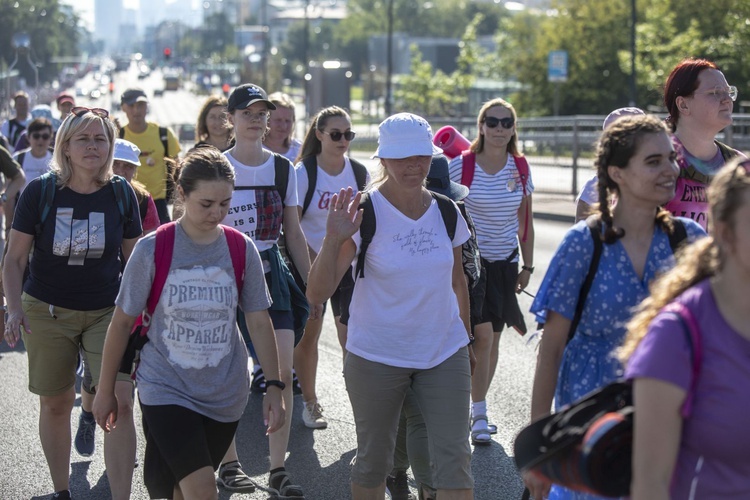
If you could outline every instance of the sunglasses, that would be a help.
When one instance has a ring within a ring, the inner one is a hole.
[[[32,139],[39,140],[39,139],[46,140],[50,139],[51,135],[46,133],[45,134],[37,133],[32,133],[31,136]]]
[[[76,117],[80,117],[84,115],[89,112],[90,112],[102,118],[108,118],[109,113],[106,109],[100,108],[91,108],[80,106],[71,109],[71,113]]]
[[[342,137],[347,141],[352,141],[356,136],[355,132],[350,130],[345,132],[336,131],[332,132],[320,131],[325,134],[329,135],[332,141],[336,142],[341,141]]]
[[[510,117],[504,118],[498,118],[489,116],[484,118],[484,122],[488,128],[495,128],[499,125],[502,125],[503,128],[508,129],[512,128],[514,126],[515,122],[514,118]]]

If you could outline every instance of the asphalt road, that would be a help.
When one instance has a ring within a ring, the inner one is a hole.
[[[342,359],[331,317],[327,316],[321,340],[318,393],[330,426],[325,430],[311,430],[304,427],[300,415],[301,397],[296,396],[287,466],[295,481],[303,486],[308,500],[336,500],[349,498],[349,464],[355,453],[355,432],[353,418],[341,375]],[[522,484],[512,461],[512,439],[527,422],[535,357],[534,343],[530,344],[513,331],[506,331],[501,339],[499,367],[488,397],[489,418],[498,424],[499,431],[490,445],[473,449],[472,468],[476,483],[475,496],[477,500],[509,500],[521,498]],[[11,350],[4,342],[0,346],[0,483],[0,499],[35,499],[48,498],[53,489],[37,433],[38,398],[27,391],[27,359],[22,347]],[[252,394],[238,430],[238,449],[245,471],[260,484],[266,484],[268,469],[268,444],[263,433],[260,396]],[[71,487],[76,500],[89,500],[110,498],[104,465],[102,433],[99,429],[95,455],[85,459],[72,452]],[[537,221],[536,226],[536,271],[529,287],[532,293],[536,290],[552,254],[568,225],[559,222]],[[142,478],[142,468],[137,468],[133,482],[133,499],[148,499]],[[252,494],[220,494],[221,499],[234,498],[263,499],[268,495],[259,490]],[[80,410],[77,399],[70,428],[75,431]],[[523,294],[520,298],[522,310],[528,310],[532,299]],[[138,454],[142,461],[144,445],[139,424]],[[527,325],[535,324],[531,316],[527,315]],[[140,422],[140,413],[136,407],[136,421]]]

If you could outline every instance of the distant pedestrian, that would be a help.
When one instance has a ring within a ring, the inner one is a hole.
[[[24,171],[26,182],[26,186],[31,181],[39,177],[50,170],[53,157],[51,147],[53,139],[53,130],[51,122],[45,118],[37,118],[30,122],[26,131],[30,143],[30,147],[15,152],[14,157]]]
[[[71,94],[67,93],[60,93],[56,99],[56,104],[58,111],[60,114],[59,118],[61,122],[65,120],[68,116],[75,105],[75,98]]]
[[[747,358],[750,353],[750,224],[750,160],[733,159],[717,173],[708,189],[710,236],[685,249],[678,265],[654,284],[650,295],[628,326],[628,335],[622,354],[627,363],[626,377],[633,380],[635,406],[632,499],[641,500],[703,498],[750,498],[750,435],[747,431],[747,416],[750,411],[750,365]],[[697,323],[699,345],[689,346],[685,326],[673,315],[662,309],[670,303],[677,303],[688,309]],[[681,411],[688,397],[691,404],[688,415]],[[700,351],[700,359],[694,360],[693,354]]]
[[[489,421],[486,397],[497,366],[500,336],[507,325],[523,333],[527,331],[516,296],[527,287],[534,269],[534,228],[532,210],[532,196],[534,186],[526,164],[526,175],[522,176],[521,162],[526,162],[519,150],[516,112],[513,106],[505,100],[497,98],[489,101],[481,107],[477,120],[478,134],[467,153],[454,158],[450,164],[450,176],[452,181],[465,184],[470,177],[470,194],[463,200],[475,225],[483,269],[481,278],[485,292],[481,307],[481,318],[473,323],[475,342],[474,347],[477,363],[472,378],[472,444],[485,445],[491,443],[491,434],[497,433],[497,426]],[[519,272],[519,256],[523,263]]]
[[[222,96],[211,95],[207,98],[199,113],[198,120],[196,125],[195,138],[196,142],[194,148],[205,146],[212,146],[223,152],[230,148],[234,143],[232,124],[228,121],[227,112],[227,99]]]
[[[23,91],[19,91],[14,94],[13,99],[15,116],[5,121],[0,127],[0,134],[4,136],[8,141],[10,147],[9,150],[13,154],[15,145],[23,131],[31,120],[30,109],[30,102],[29,95]]]
[[[179,142],[171,129],[146,120],[149,102],[147,95],[141,88],[129,88],[121,95],[121,106],[129,122],[120,129],[119,138],[125,139],[137,145],[141,151],[141,160],[142,166],[136,174],[136,179],[144,185],[152,196],[156,205],[161,223],[167,223],[170,219],[168,206],[172,183],[171,179],[172,163],[164,159],[176,159],[181,150]]]
[[[384,498],[387,477],[393,468],[394,450],[400,414],[408,391],[412,390],[425,419],[438,498],[473,499],[473,484],[469,439],[470,363],[468,345],[470,338],[469,301],[462,263],[461,245],[469,238],[468,228],[454,203],[446,198],[436,199],[424,186],[433,154],[442,152],[433,145],[431,128],[423,118],[406,112],[390,116],[380,124],[378,148],[374,156],[380,159],[382,169],[366,193],[369,208],[376,219],[375,231],[362,262],[358,256],[364,249],[361,233],[363,217],[360,203],[363,195],[350,188],[341,190],[332,196],[323,244],[310,272],[307,293],[311,303],[320,303],[332,296],[345,272],[352,272],[352,261],[358,261],[353,294],[350,305],[344,377],[354,416],[357,434],[357,454],[351,473],[352,498],[359,500]],[[446,217],[449,210],[454,210],[455,227],[452,239]]]
[[[591,221],[601,238],[602,249],[585,302],[578,304],[581,289],[586,281],[594,254],[594,237],[598,237],[587,221],[579,222],[568,231],[554,255],[531,308],[544,327],[534,379],[531,408],[531,422],[549,414],[553,403],[556,410],[621,377],[624,370],[614,354],[624,339],[626,322],[630,319],[633,308],[649,295],[649,284],[661,273],[673,266],[675,261],[670,239],[679,224],[684,227],[687,243],[703,237],[705,233],[697,223],[687,218],[675,219],[660,207],[673,197],[678,173],[674,151],[666,128],[662,121],[651,115],[623,117],[604,130],[598,143],[595,161],[598,179],[599,205],[598,217]],[[554,485],[549,495],[550,499],[590,499],[595,497]],[[534,498],[546,498],[550,485],[541,483],[529,474],[523,477]],[[614,194],[618,200],[613,209],[606,201]],[[577,317],[577,307],[581,307],[580,320],[575,326],[572,321]]]
[[[136,373],[146,442],[144,480],[151,498],[218,498],[214,473],[232,439],[247,402],[249,391],[248,356],[235,322],[236,308],[241,307],[264,367],[272,378],[278,373],[277,356],[271,323],[267,311],[271,300],[263,280],[263,267],[255,246],[246,238],[244,277],[239,290],[224,227],[218,225],[227,212],[233,191],[234,171],[219,151],[212,148],[200,148],[186,156],[178,173],[177,194],[183,200],[184,214],[174,225],[174,248],[164,290],[190,288],[195,293],[163,294],[152,315],[148,342],[141,351]],[[152,288],[157,234],[145,237],[137,246],[125,271],[114,315],[108,330],[102,370],[102,382],[94,403],[96,421],[106,432],[112,433],[121,420],[117,407],[120,397],[114,390],[114,384],[131,331],[138,315],[144,311]],[[279,389],[270,389],[262,408],[268,432],[273,434],[285,420]],[[204,311],[198,326],[192,317],[199,311]]]
[[[295,104],[289,95],[280,92],[276,92],[269,95],[269,101],[275,105],[276,109],[271,111],[268,126],[268,131],[264,137],[263,142],[264,147],[287,158],[293,163],[297,162],[302,143],[294,137],[294,132],[296,120]]]
[[[118,290],[123,259],[127,260],[142,230],[135,195],[128,186],[116,185],[111,173],[115,130],[106,110],[78,107],[58,131],[53,166],[54,177],[34,179],[23,191],[14,218],[3,270],[3,282],[7,299],[8,319],[5,326],[5,339],[12,348],[22,335],[29,362],[29,390],[40,397],[39,434],[58,500],[70,498],[69,486],[71,433],[71,413],[75,398],[75,375],[79,350],[83,349],[90,364],[93,390],[98,386],[104,340]],[[112,498],[130,498],[136,443],[132,415],[132,380],[123,373],[116,386],[121,401],[117,409],[123,424],[105,438],[105,459]],[[42,194],[43,181],[53,194],[51,199]],[[23,280],[28,263],[28,279]]]

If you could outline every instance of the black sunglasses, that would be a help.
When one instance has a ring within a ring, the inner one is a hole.
[[[81,117],[87,113],[90,112],[102,118],[108,118],[109,113],[106,109],[100,108],[91,108],[80,106],[71,109],[71,113],[77,117]]]
[[[46,133],[45,134],[37,133],[32,133],[31,136],[33,139],[37,140],[39,139],[46,140],[50,139],[51,135]]]
[[[355,132],[350,130],[343,133],[339,131],[330,132],[322,131],[322,133],[329,135],[332,141],[336,142],[340,141],[342,137],[348,141],[352,141],[356,136]]]
[[[514,126],[515,122],[514,118],[510,117],[504,118],[498,118],[489,116],[484,118],[484,122],[488,128],[496,128],[500,124],[503,128],[508,129],[512,128]]]

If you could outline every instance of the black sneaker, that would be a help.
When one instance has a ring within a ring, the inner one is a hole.
[[[85,457],[89,457],[93,455],[95,448],[95,440],[96,422],[93,418],[89,421],[82,413],[79,418],[79,424],[74,443],[75,448],[79,455]]]
[[[62,490],[64,491],[55,492],[52,497],[53,500],[72,500],[72,498],[69,490]]]
[[[406,470],[400,470],[396,472],[395,476],[389,474],[386,480],[386,493],[391,500],[417,500],[415,495],[412,494],[408,485],[408,476]]]
[[[257,393],[266,393],[266,380],[262,369],[260,368],[254,372],[251,384],[251,391]]]
[[[293,371],[293,378],[292,383],[293,393],[294,395],[298,395],[302,394],[302,392],[296,372]]]

